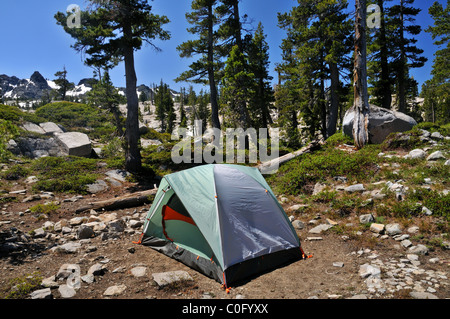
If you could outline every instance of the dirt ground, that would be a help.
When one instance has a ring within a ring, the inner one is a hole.
[[[304,251],[314,256],[306,260],[301,260],[250,279],[231,289],[227,295],[219,283],[172,259],[145,246],[132,244],[140,238],[138,232],[132,235],[124,233],[117,239],[102,240],[99,236],[91,239],[89,244],[84,244],[80,252],[73,254],[62,254],[46,250],[30,252],[15,257],[7,256],[0,258],[0,292],[4,295],[11,279],[37,272],[44,278],[55,275],[63,264],[79,264],[83,276],[94,263],[103,263],[108,270],[103,276],[96,276],[96,281],[89,284],[83,282],[74,299],[107,299],[103,294],[108,287],[123,284],[128,288],[116,298],[125,299],[197,299],[205,298],[222,299],[244,298],[249,299],[306,299],[315,296],[319,299],[346,298],[365,293],[370,299],[403,298],[407,295],[373,295],[367,293],[367,286],[358,273],[360,265],[368,262],[365,255],[359,256],[356,251],[366,248],[360,245],[363,241],[350,239],[345,240],[335,232],[328,231],[319,235],[308,234],[308,230],[313,227],[308,225],[298,232]],[[60,213],[50,215],[48,220],[56,222],[61,218],[69,219],[78,216],[89,216],[89,211],[76,215],[73,211],[89,202],[121,195],[128,190],[124,188],[95,196],[85,195],[83,199],[73,203],[61,202],[67,195],[60,196],[61,204]],[[26,213],[22,216],[0,215],[0,221],[11,220],[10,224],[1,224],[0,232],[15,227],[25,233],[42,226],[45,220],[39,220],[31,213]],[[194,280],[177,285],[159,289],[152,279],[151,273],[184,270],[188,272]],[[423,258],[421,267],[449,273],[449,251],[439,250],[430,251],[430,255]],[[395,240],[379,241],[371,250],[385,260],[393,257],[400,258],[404,253],[394,248]],[[20,196],[17,202],[12,202],[3,207],[3,211],[18,213],[44,200],[22,203]],[[150,204],[143,206],[117,210],[118,218],[130,214],[134,211],[149,210]],[[129,270],[137,266],[144,266],[148,268],[147,277],[135,278]],[[450,285],[443,285],[434,295],[442,299],[450,297]],[[426,262],[430,257],[439,257],[442,262],[434,264]],[[320,236],[323,240],[313,241],[305,239],[311,236]],[[85,246],[96,246],[97,250],[88,252]],[[53,289],[54,298],[59,298],[58,289]],[[336,262],[343,262],[343,267],[332,266]],[[124,271],[112,272],[122,266]],[[362,236],[372,236],[369,231]]]

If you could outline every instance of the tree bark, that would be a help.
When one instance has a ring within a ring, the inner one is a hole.
[[[337,122],[338,118],[339,106],[339,97],[338,93],[339,83],[339,72],[337,63],[333,62],[329,64],[330,69],[331,81],[331,100],[327,126],[327,133],[328,137],[329,137],[336,133]]]
[[[208,74],[210,90],[210,96],[212,123],[212,127],[219,129],[221,128],[219,117],[219,110],[217,92],[217,88],[215,79],[214,60],[214,46],[213,31],[213,7],[211,2],[208,6]]]
[[[366,21],[367,11],[366,0],[355,0],[356,13],[355,28],[355,49],[354,72],[354,106],[355,114],[353,128],[353,135],[356,148],[360,149],[369,142],[368,130],[369,118],[368,118],[370,111],[368,100],[367,79],[367,72],[366,55],[367,57],[365,31],[366,33]]]
[[[93,202],[86,205],[77,209],[75,213],[80,213],[91,209],[98,210],[100,209],[111,210],[134,207],[138,206],[152,202],[152,198],[151,196],[157,193],[156,187],[155,189],[134,193],[101,201]]]
[[[126,79],[127,116],[126,121],[126,144],[125,165],[127,170],[131,172],[139,172],[142,167],[139,145],[140,136],[138,115],[139,105],[138,96],[136,91],[137,81],[134,60],[134,51],[131,43],[126,43],[123,49],[124,51],[124,56]],[[131,22],[124,24],[123,31],[125,39],[131,41],[132,37],[132,33]]]

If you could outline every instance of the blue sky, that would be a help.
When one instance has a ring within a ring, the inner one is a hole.
[[[14,75],[20,78],[29,78],[34,71],[39,71],[45,78],[54,79],[54,74],[65,66],[70,80],[76,83],[83,78],[92,77],[92,69],[84,65],[82,57],[69,46],[75,42],[55,23],[54,14],[59,11],[65,11],[70,4],[78,4],[82,9],[86,7],[86,0],[47,0],[43,1],[29,0],[0,0],[0,38],[2,43],[0,53],[0,74]],[[185,13],[190,10],[190,0],[153,0],[152,4],[154,13],[167,16],[172,22],[165,27],[172,33],[172,39],[164,42],[156,41],[155,44],[163,50],[159,53],[149,46],[136,53],[136,68],[138,79],[138,84],[146,84],[159,83],[161,79],[177,91],[181,86],[188,87],[189,83],[177,83],[173,81],[179,74],[187,69],[191,61],[179,57],[176,47],[181,43],[192,36],[185,30],[188,26],[185,17]],[[285,32],[277,27],[277,12],[287,12],[298,2],[294,0],[241,0],[241,14],[247,14],[253,22],[254,29],[260,20],[263,24],[270,50],[271,70],[275,83],[277,79],[274,71],[275,63],[281,62],[281,51],[279,47],[282,40],[285,36]],[[417,38],[419,47],[425,50],[425,55],[429,60],[425,67],[418,70],[412,70],[412,74],[419,82],[419,88],[424,81],[430,78],[430,73],[433,61],[433,55],[436,49],[429,33],[422,32]],[[427,0],[417,0],[415,5],[423,9],[416,21],[423,29],[432,24],[432,20],[428,13],[428,7],[435,1]],[[113,82],[117,86],[125,86],[124,69],[122,63],[111,72]],[[353,10],[354,0],[349,0],[349,8]],[[438,1],[445,5],[445,0]],[[196,86],[197,90],[202,87]]]

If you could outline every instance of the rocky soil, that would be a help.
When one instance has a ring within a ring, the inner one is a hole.
[[[238,299],[242,298],[271,299],[336,299],[359,298],[365,299],[430,298],[450,298],[450,265],[449,250],[444,248],[430,249],[414,242],[413,235],[419,228],[413,225],[406,229],[397,223],[385,225],[374,223],[371,215],[358,216],[352,215],[333,220],[319,213],[311,216],[298,213],[302,205],[294,205],[286,197],[280,199],[298,232],[304,250],[311,258],[295,262],[248,280],[235,287],[227,294],[217,282],[147,247],[132,243],[138,240],[150,204],[112,211],[92,210],[75,215],[76,210],[90,202],[122,195],[132,191],[136,185],[121,181],[105,191],[89,195],[62,195],[47,193],[30,196],[28,188],[10,195],[16,197],[16,201],[3,204],[0,214],[0,294],[4,299],[21,288],[12,281],[21,278],[37,278],[39,283],[22,298],[89,299],[119,298],[124,299]],[[29,208],[37,203],[58,202],[60,206],[59,211],[46,215],[31,212]],[[353,236],[342,235],[338,230],[343,225],[349,226],[372,221],[371,227],[358,232]],[[176,281],[169,284],[159,281],[161,273],[178,271],[177,275],[170,277]]]

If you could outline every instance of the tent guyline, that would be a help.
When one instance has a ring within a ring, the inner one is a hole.
[[[164,176],[161,182],[145,221],[143,231],[138,241],[133,243],[148,246],[218,281],[229,292],[229,285],[297,260],[311,258],[304,253],[296,232],[279,202],[258,169],[239,165],[223,164],[207,164]]]

